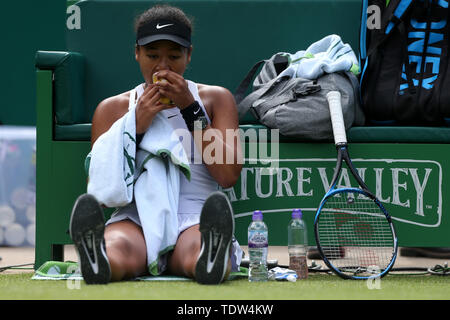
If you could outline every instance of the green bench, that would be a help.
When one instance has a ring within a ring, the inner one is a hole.
[[[37,79],[37,194],[36,221],[36,268],[48,260],[62,260],[64,256],[63,245],[72,243],[67,232],[72,205],[79,194],[86,192],[86,175],[84,171],[84,159],[90,148],[90,122],[96,106],[105,98],[130,89],[142,82],[138,66],[134,59],[134,17],[152,5],[150,1],[69,1],[79,8],[79,16],[68,15],[68,19],[79,18],[79,28],[66,30],[66,52],[39,51],[36,55]],[[168,1],[194,17],[193,56],[185,77],[194,81],[224,86],[233,92],[248,70],[256,61],[267,58],[277,51],[295,52],[331,33],[338,34],[357,51],[361,4],[359,0],[280,0],[218,1]],[[395,127],[354,127],[349,130],[350,152],[370,188],[376,192],[393,216],[401,246],[450,246],[449,223],[444,214],[450,209],[443,196],[449,193],[447,184],[443,183],[450,172],[450,128]],[[287,245],[286,229],[292,208],[302,208],[309,228],[309,241],[314,244],[312,223],[315,211],[332,175],[335,161],[335,150],[332,143],[315,143],[280,137],[279,157],[266,162],[258,152],[267,145],[256,145],[259,136],[251,137],[252,130],[266,128],[249,119],[241,124],[241,128],[249,137],[243,145],[248,154],[256,151],[256,158],[248,157],[240,178],[234,187],[224,190],[231,199],[236,219],[236,235],[241,245],[246,245],[247,227],[254,209],[262,210],[269,229],[269,241],[271,245]],[[274,164],[280,168],[271,175],[264,175],[262,169]],[[269,159],[276,149],[268,151]],[[342,183],[347,183],[343,175]]]

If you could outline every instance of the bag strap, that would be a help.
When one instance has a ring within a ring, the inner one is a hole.
[[[393,32],[391,31],[395,28],[401,23],[404,16],[411,8],[414,1],[410,0],[400,0],[395,4],[392,0],[383,12],[381,19],[381,30],[385,30],[385,32],[372,33],[371,41],[369,47],[367,51],[366,57],[370,56],[378,47],[388,39]],[[389,27],[389,31],[387,34],[386,31]]]
[[[249,86],[256,73],[262,64],[267,62],[269,60],[261,60],[256,63],[241,82],[235,92],[234,96],[236,101],[236,104],[239,105],[243,99],[244,99]]]
[[[404,21],[398,25],[398,29],[401,35],[402,35],[402,39],[403,43],[402,44],[404,60],[403,62],[405,67],[405,72],[408,84],[408,90],[411,94],[415,94],[416,90],[413,81],[413,71],[412,66],[409,60],[408,43],[408,36]]]
[[[279,81],[277,78],[274,78],[259,89],[251,93],[247,96],[238,104],[237,104],[239,119],[242,119],[250,109],[255,101],[257,101],[261,97],[268,91],[273,87],[273,85]],[[259,120],[259,116],[255,113],[252,114]]]
[[[257,97],[261,96],[270,88],[277,79],[275,78],[268,82],[259,89],[253,92],[246,96],[247,91],[250,86],[253,79],[261,66],[267,63],[273,63],[275,70],[276,74],[280,73],[289,65],[289,60],[287,56],[279,55],[275,55],[272,59],[259,61],[253,66],[245,77],[241,82],[236,90],[234,95],[240,119],[245,116],[249,109],[253,101],[257,99]]]

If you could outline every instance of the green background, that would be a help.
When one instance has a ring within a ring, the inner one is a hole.
[[[0,11],[0,30],[2,30],[2,43],[0,53],[3,74],[0,78],[1,97],[0,114],[0,123],[7,125],[36,125],[36,91],[35,54],[38,49],[51,50],[65,50],[65,29],[66,9],[66,0],[23,0],[21,1],[3,1]]]

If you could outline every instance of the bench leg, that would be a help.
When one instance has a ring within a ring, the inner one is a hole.
[[[35,249],[35,260],[34,269],[36,270],[47,261],[64,261],[64,245],[58,244],[41,244],[37,242]]]
[[[51,247],[51,253],[53,262],[54,261],[64,261],[64,245],[56,244],[52,244]]]

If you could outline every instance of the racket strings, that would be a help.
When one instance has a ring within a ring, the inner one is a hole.
[[[343,190],[326,199],[321,209],[318,225],[318,242],[325,256],[333,266],[349,276],[368,276],[379,273],[389,266],[393,256],[395,246],[393,233],[390,225],[380,207],[372,200],[358,192]]]

